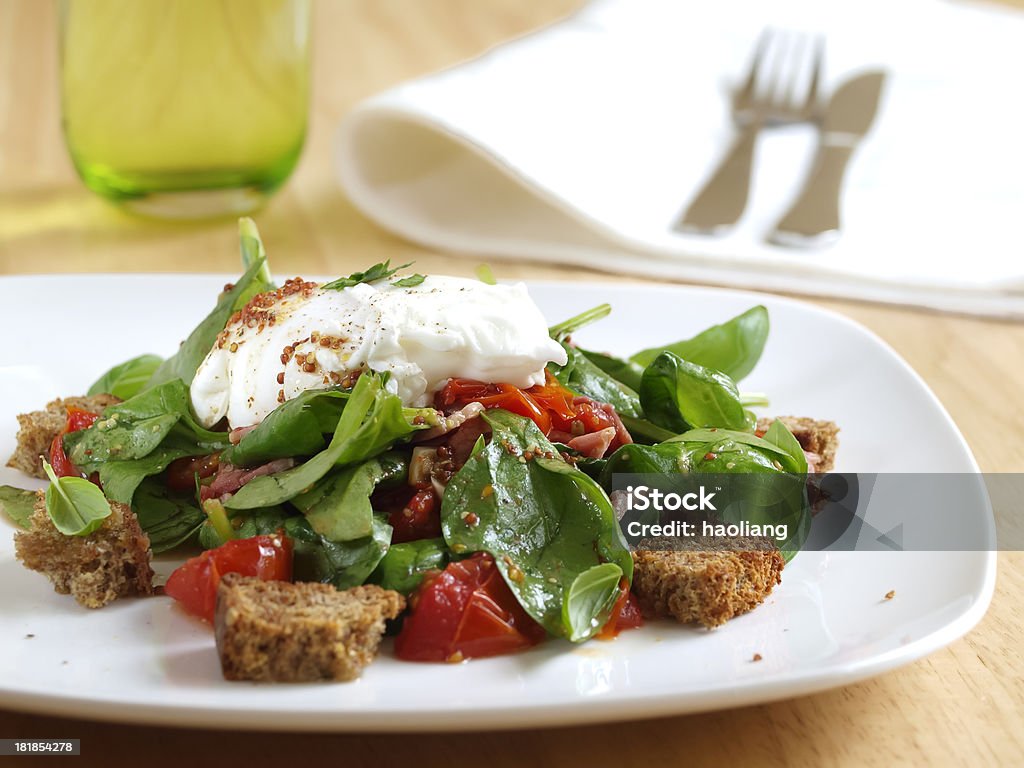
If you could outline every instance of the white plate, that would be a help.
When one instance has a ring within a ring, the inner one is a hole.
[[[0,535],[0,706],[81,717],[197,726],[342,731],[531,727],[646,717],[752,704],[839,686],[906,664],[953,641],[981,620],[993,593],[995,553],[801,553],[784,571],[782,584],[761,608],[712,632],[656,622],[611,642],[592,642],[579,647],[555,640],[522,655],[451,665],[409,664],[393,659],[388,642],[379,657],[355,683],[266,686],[223,681],[210,629],[180,613],[167,598],[122,600],[96,612],[84,609],[15,562],[9,527]],[[832,418],[842,426],[839,470],[888,472],[974,472],[978,469],[959,431],[925,384],[887,345],[853,322],[803,303],[741,292],[680,287],[538,284],[531,291],[549,318],[557,321],[606,300],[615,306],[611,317],[577,335],[590,346],[620,353],[686,336],[760,302],[768,306],[773,328],[763,360],[743,386],[772,394],[772,413]],[[55,395],[81,393],[108,365],[142,352],[168,353],[206,311],[225,280],[210,276],[9,277],[0,281],[2,377],[0,381],[0,455],[14,448],[15,414],[39,407]],[[963,513],[991,528],[988,500],[982,497]],[[0,470],[0,483],[28,485],[23,475]],[[906,436],[915,450],[893,450]]]

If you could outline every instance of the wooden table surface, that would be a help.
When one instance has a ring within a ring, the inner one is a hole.
[[[494,766],[603,765],[636,766],[719,763],[864,765],[971,763],[1024,764],[1024,663],[1021,652],[1024,558],[1019,553],[1000,554],[997,594],[986,617],[967,637],[917,663],[869,681],[813,696],[731,711],[612,726],[461,735],[318,735],[236,734],[104,724],[0,711],[0,737],[81,737],[87,765],[180,765],[208,755],[230,755],[229,766],[301,759],[308,764],[454,765],[470,757]],[[277,274],[343,273],[384,258],[416,260],[418,271],[468,274],[475,262],[424,250],[393,237],[362,218],[340,193],[331,171],[332,134],[343,115],[355,102],[396,82],[450,64],[574,9],[579,0],[337,0],[317,5],[313,105],[308,143],[296,174],[257,218]],[[54,8],[41,0],[0,0],[0,274],[99,271],[235,271],[238,262],[234,223],[171,225],[132,218],[91,195],[79,184],[64,151],[60,135]],[[1024,470],[1024,412],[1019,389],[1024,379],[1024,326],[837,301],[814,301],[862,322],[894,346],[927,381],[961,427],[985,472],[1011,472]],[[502,277],[619,280],[575,268],[499,263]]]

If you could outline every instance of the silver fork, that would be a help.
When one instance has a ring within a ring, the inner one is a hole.
[[[754,151],[757,137],[762,127],[811,121],[816,115],[824,45],[822,39],[798,33],[766,30],[759,37],[748,75],[742,87],[733,93],[732,118],[739,132],[717,169],[673,227],[675,231],[698,232],[708,234],[718,233],[736,223],[744,211],[748,199]],[[810,72],[806,85],[803,81],[809,65]]]

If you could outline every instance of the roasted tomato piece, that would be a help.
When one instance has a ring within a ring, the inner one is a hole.
[[[216,605],[216,591],[223,573],[237,573],[270,581],[290,581],[292,577],[293,555],[293,545],[291,539],[279,533],[229,541],[224,544],[190,559],[172,573],[165,586],[165,593],[177,601],[185,611],[212,622]]]
[[[53,440],[50,447],[50,457],[49,461],[57,477],[73,476],[78,477],[84,476],[82,472],[70,462],[64,450],[63,441],[64,435],[88,428],[99,418],[99,414],[73,407],[67,407],[67,417],[64,428]]]
[[[208,456],[186,457],[171,462],[166,471],[166,484],[170,489],[178,491],[195,491],[196,478],[205,479],[214,475],[219,467],[219,452]]]
[[[526,613],[504,580],[492,557],[485,553],[478,553],[467,559],[449,564],[445,570],[429,576],[411,600],[412,610],[405,620],[394,645],[398,658],[410,661],[453,661],[512,653],[533,646],[545,638],[545,630]]]
[[[621,631],[641,627],[643,620],[639,604],[635,597],[630,590],[629,584],[623,579],[619,586],[619,595],[608,620],[600,632],[595,636],[599,639],[606,640],[614,639]]]
[[[397,544],[421,539],[441,536],[440,501],[432,488],[417,490],[402,509],[390,513],[388,521],[393,529],[392,541]]]

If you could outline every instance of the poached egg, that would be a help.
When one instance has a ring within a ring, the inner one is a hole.
[[[546,363],[566,364],[566,350],[548,336],[546,322],[523,285],[489,285],[470,279],[429,275],[418,285],[402,287],[386,280],[335,290],[296,277],[277,290],[256,296],[242,311],[233,316],[197,370],[190,388],[192,406],[202,426],[211,427],[226,417],[231,429],[257,424],[282,403],[308,390],[350,385],[363,370],[391,373],[386,387],[408,406],[425,407],[450,378],[465,378],[524,387],[544,383]]]

